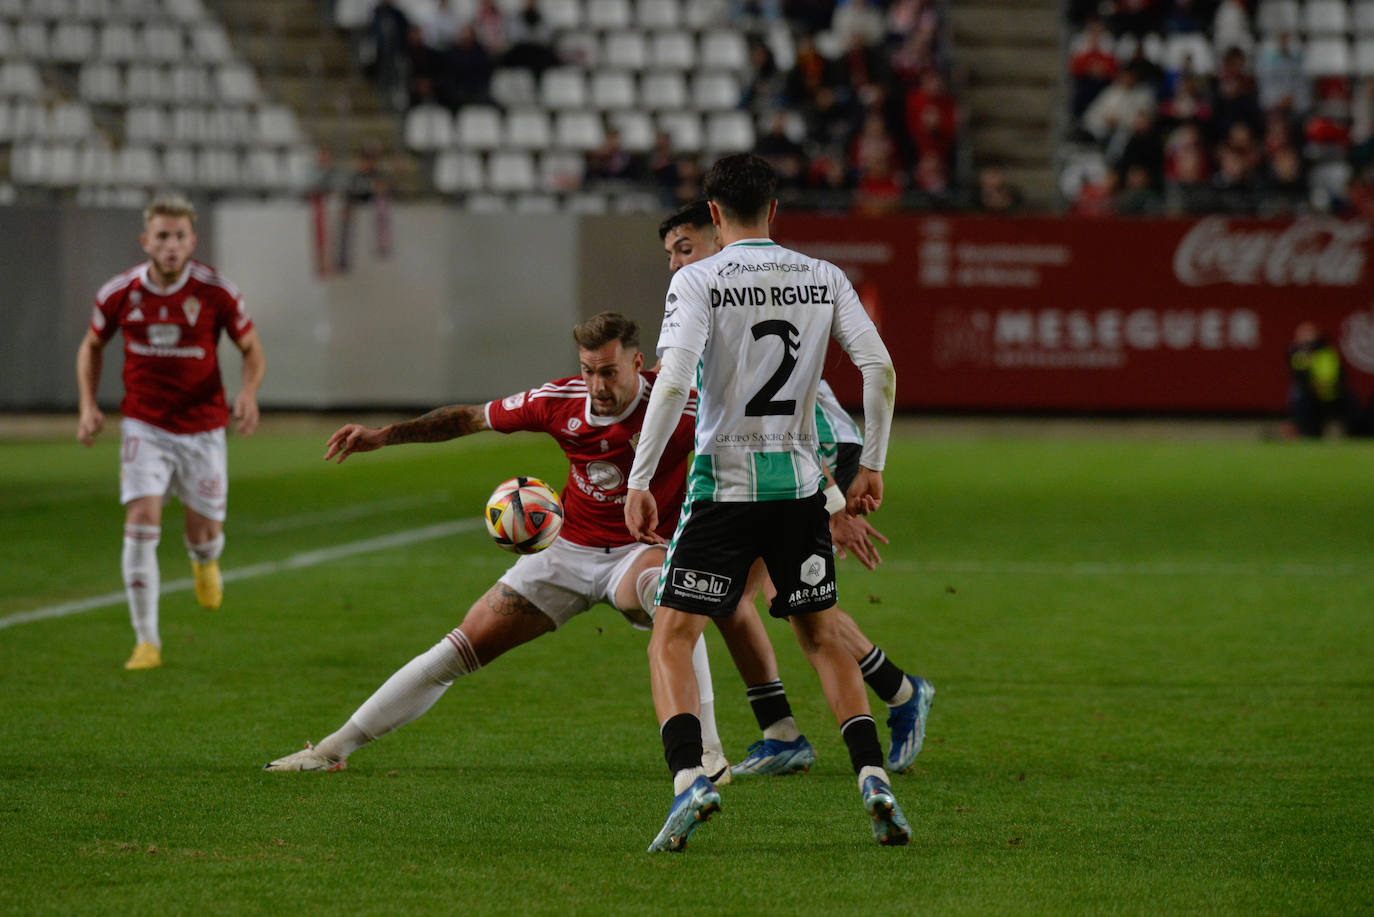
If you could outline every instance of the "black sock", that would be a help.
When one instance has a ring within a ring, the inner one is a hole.
[[[782,719],[793,715],[782,682],[776,679],[775,681],[747,687],[747,696],[760,729],[765,729]]]
[[[665,759],[671,772],[675,775],[681,770],[700,767],[703,751],[700,720],[694,714],[684,713],[669,718],[662,726],[661,733],[665,754]]]
[[[875,721],[871,715],[859,715],[849,718],[841,727],[841,733],[849,752],[851,763],[856,774],[865,766],[883,767],[883,758]]]
[[[884,652],[875,645],[872,649],[860,662],[860,668],[865,681],[881,699],[888,703],[897,694],[906,678],[906,674],[886,657]]]

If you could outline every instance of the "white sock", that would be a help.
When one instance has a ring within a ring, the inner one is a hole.
[[[792,716],[787,716],[774,722],[763,730],[764,739],[772,739],[785,742],[792,742],[800,738],[801,734]]]
[[[225,542],[225,535],[221,532],[218,536],[200,544],[193,544],[188,541],[185,542],[190,558],[197,563],[205,563],[216,560],[221,556]]]
[[[858,774],[858,782],[860,790],[862,791],[864,780],[871,776],[877,777],[890,786],[890,780],[884,769],[880,767],[871,765],[862,767]]]
[[[700,716],[703,748],[709,748],[723,753],[723,747],[715,719],[713,686],[704,636],[698,638],[693,650],[692,661],[699,688]]]
[[[661,568],[652,567],[639,572],[636,581],[636,593],[640,599],[643,610],[652,618],[654,611],[658,583],[661,575]]]
[[[698,777],[705,776],[704,768],[700,767],[682,769],[674,775],[674,796],[678,795],[692,785]]]
[[[455,629],[431,649],[413,659],[397,671],[360,706],[344,727],[322,740],[317,747],[325,756],[336,760],[345,759],[356,749],[417,718],[428,710],[457,678],[477,671],[481,665],[467,638],[460,629]]]
[[[160,525],[125,525],[122,556],[122,570],[132,625],[139,643],[150,643],[160,648],[159,614],[160,573],[156,549],[160,539]]]

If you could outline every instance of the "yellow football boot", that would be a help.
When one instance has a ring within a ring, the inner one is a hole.
[[[223,594],[223,579],[217,560],[202,563],[192,560],[195,593],[198,603],[205,608],[213,610],[219,608],[222,602]]]
[[[127,670],[142,670],[160,667],[162,662],[160,647],[148,642],[140,642],[135,647],[132,654],[123,666]]]

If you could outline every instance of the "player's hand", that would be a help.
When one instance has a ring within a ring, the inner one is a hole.
[[[657,534],[658,517],[655,499],[649,491],[645,490],[628,489],[625,507],[626,526],[630,533],[637,541],[647,544],[667,544],[667,540]]]
[[[337,455],[337,462],[341,463],[352,453],[375,451],[385,445],[381,429],[368,428],[357,424],[349,424],[336,431],[327,442],[327,449],[324,459],[328,461]]]
[[[104,420],[103,412],[96,406],[81,408],[79,415],[77,439],[84,445],[88,447],[92,445],[97,435],[103,430]]]
[[[233,412],[233,417],[237,423],[237,432],[241,435],[251,435],[257,427],[260,419],[260,412],[255,396],[246,392],[240,392],[235,401]]]
[[[846,497],[846,512],[852,516],[867,515],[877,510],[881,505],[883,493],[883,482],[881,472],[861,466],[858,473],[848,489]]]
[[[838,559],[845,559],[847,550],[870,571],[883,561],[873,540],[889,545],[890,541],[864,518],[850,515],[841,510],[830,517],[832,540],[838,551]]]

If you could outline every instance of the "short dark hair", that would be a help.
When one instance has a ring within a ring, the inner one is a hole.
[[[636,321],[621,313],[615,312],[602,312],[574,326],[573,337],[580,349],[590,351],[599,349],[618,339],[625,349],[639,349],[639,327]]]
[[[661,241],[666,240],[667,235],[678,226],[687,225],[697,228],[710,226],[714,223],[711,218],[708,202],[703,199],[687,204],[680,208],[662,222],[659,227],[659,236]]]
[[[739,153],[725,156],[715,162],[706,173],[703,184],[707,198],[718,206],[726,220],[745,223],[753,222],[766,216],[767,208],[775,198],[777,181],[776,172],[767,161],[751,153]]]

